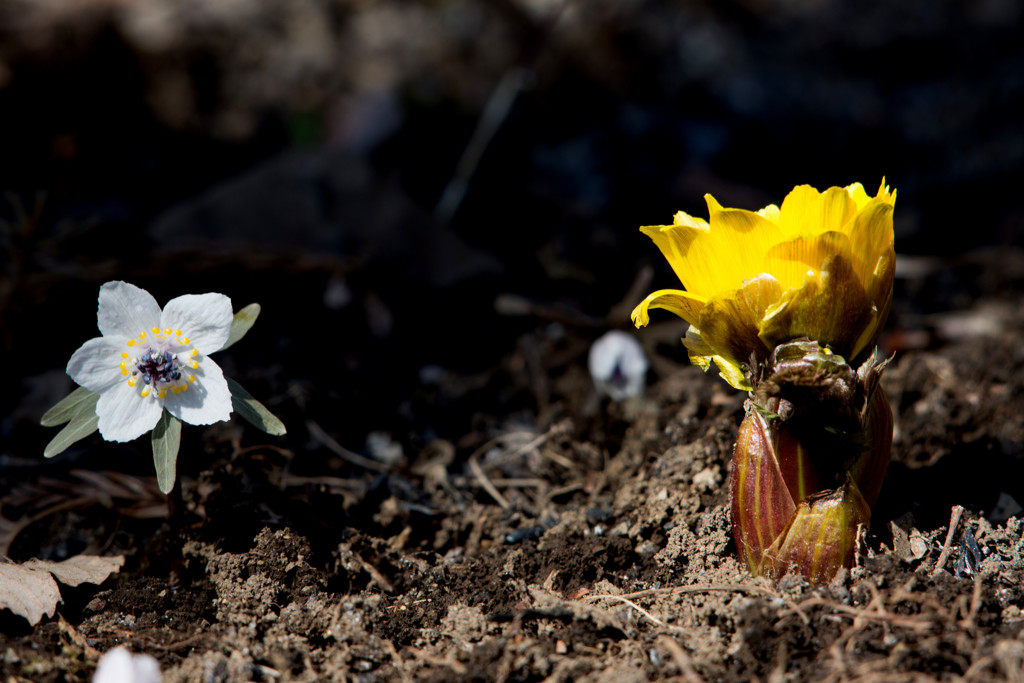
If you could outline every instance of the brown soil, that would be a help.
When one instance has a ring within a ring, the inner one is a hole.
[[[1010,680],[1021,674],[1024,530],[1018,517],[990,522],[1000,492],[1019,499],[1024,381],[1019,341],[1024,317],[1001,290],[961,312],[929,317],[926,325],[891,333],[884,342],[926,338],[928,348],[900,349],[884,380],[896,414],[895,461],[856,567],[818,589],[793,576],[776,585],[753,577],[738,563],[731,543],[725,478],[744,397],[694,367],[677,365],[678,349],[656,355],[657,376],[642,399],[620,404],[597,400],[575,339],[530,332],[517,347],[539,346],[547,419],[525,410],[496,419],[477,413],[482,427],[445,435],[396,460],[362,471],[317,445],[300,454],[261,442],[242,447],[233,428],[207,435],[206,455],[184,450],[184,459],[208,458],[209,468],[183,477],[186,528],[174,537],[163,520],[128,516],[147,502],[90,495],[79,482],[80,504],[47,514],[16,537],[13,555],[44,554],[70,534],[87,548],[129,553],[128,567],[99,590],[85,586],[71,591],[56,618],[29,629],[11,620],[3,670],[13,680],[86,681],[99,653],[119,644],[157,656],[169,681],[386,680],[614,681],[637,680]],[[1019,276],[1020,254],[982,256],[1001,288]],[[16,500],[26,509],[40,504],[41,489],[74,486],[71,472],[60,482],[47,480]],[[952,504],[968,506],[939,568]],[[969,558],[964,533],[978,540],[980,563]],[[499,363],[513,368],[526,362],[518,350]],[[900,281],[907,294],[924,282]],[[944,270],[970,269],[971,258]],[[488,391],[511,389],[496,381]],[[892,519],[904,530],[894,538]]]

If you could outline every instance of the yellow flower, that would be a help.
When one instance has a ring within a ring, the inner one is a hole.
[[[664,289],[651,294],[633,310],[632,318],[637,328],[648,324],[650,308],[665,308],[691,323],[685,339],[691,361],[707,370],[713,360],[724,379],[737,389],[750,390],[749,363],[765,361],[777,345],[806,336],[852,362],[874,344],[890,307],[895,263],[892,216],[896,194],[883,181],[875,197],[869,197],[860,183],[821,192],[807,185],[795,187],[779,207],[772,204],[756,212],[722,207],[709,193],[706,197],[711,223],[679,211],[672,225],[642,227],[665,255],[686,290]]]

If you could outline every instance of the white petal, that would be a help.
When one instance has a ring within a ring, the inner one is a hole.
[[[120,372],[121,353],[127,349],[127,337],[97,337],[87,341],[73,354],[67,366],[67,373],[78,384],[96,392],[105,392],[119,382],[128,381]]]
[[[216,363],[208,358],[204,358],[197,369],[191,371],[197,378],[195,382],[189,384],[187,390],[176,394],[169,392],[164,400],[166,409],[175,417],[187,423],[195,425],[206,425],[229,419],[232,408],[230,392],[222,371]]]
[[[139,396],[137,388],[130,387],[125,380],[117,384],[101,395],[97,403],[96,411],[99,418],[98,427],[103,438],[109,441],[125,442],[133,440],[153,429],[159,419],[163,409],[159,401]]]
[[[123,281],[111,281],[101,286],[99,295],[98,326],[101,333],[105,336],[120,336],[131,337],[158,324],[160,320],[161,311],[158,303],[147,291]]]
[[[198,295],[184,295],[171,300],[164,309],[160,325],[165,328],[181,329],[183,334],[189,338],[192,345],[204,354],[212,353],[222,348],[228,339],[233,317],[231,302],[226,295],[215,293]]]

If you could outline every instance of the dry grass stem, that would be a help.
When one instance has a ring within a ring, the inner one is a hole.
[[[391,468],[387,465],[372,459],[364,457],[345,448],[329,435],[313,420],[307,420],[306,424],[311,435],[323,445],[340,457],[351,464],[364,468],[380,472],[389,472]]]
[[[509,502],[494,485],[484,472],[478,461],[475,453],[468,461],[469,468],[480,484],[484,489],[497,503],[503,510],[507,510],[511,508],[511,504]]]
[[[952,549],[952,543],[955,536],[955,533],[964,510],[963,506],[957,505],[952,508],[949,527],[944,544],[932,573],[933,576],[938,575],[943,569]]]
[[[666,623],[632,601],[622,596],[610,594],[594,595],[586,596],[582,599],[590,601],[596,601],[606,599],[614,600],[622,603],[630,607],[654,623],[658,625],[666,628],[684,630],[679,627]]]

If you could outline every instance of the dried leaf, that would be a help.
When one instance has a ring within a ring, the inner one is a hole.
[[[7,608],[16,615],[24,617],[33,625],[39,622],[43,615],[52,617],[55,611],[56,605],[61,599],[58,587],[50,574],[44,571],[34,571],[15,564],[0,564],[0,607]]]
[[[86,555],[79,555],[60,562],[51,562],[33,559],[28,560],[22,566],[27,569],[46,571],[53,575],[61,584],[76,587],[84,583],[100,584],[108,578],[110,574],[118,571],[124,565],[124,556],[107,557]]]
[[[124,563],[124,556],[103,557],[82,555],[60,562],[50,562],[32,559],[23,564],[0,563],[0,609],[7,608],[16,615],[24,617],[33,625],[39,622],[43,615],[53,616],[57,603],[61,601],[61,596],[54,578],[66,585],[77,586],[83,583],[101,584],[113,573],[117,572]]]

